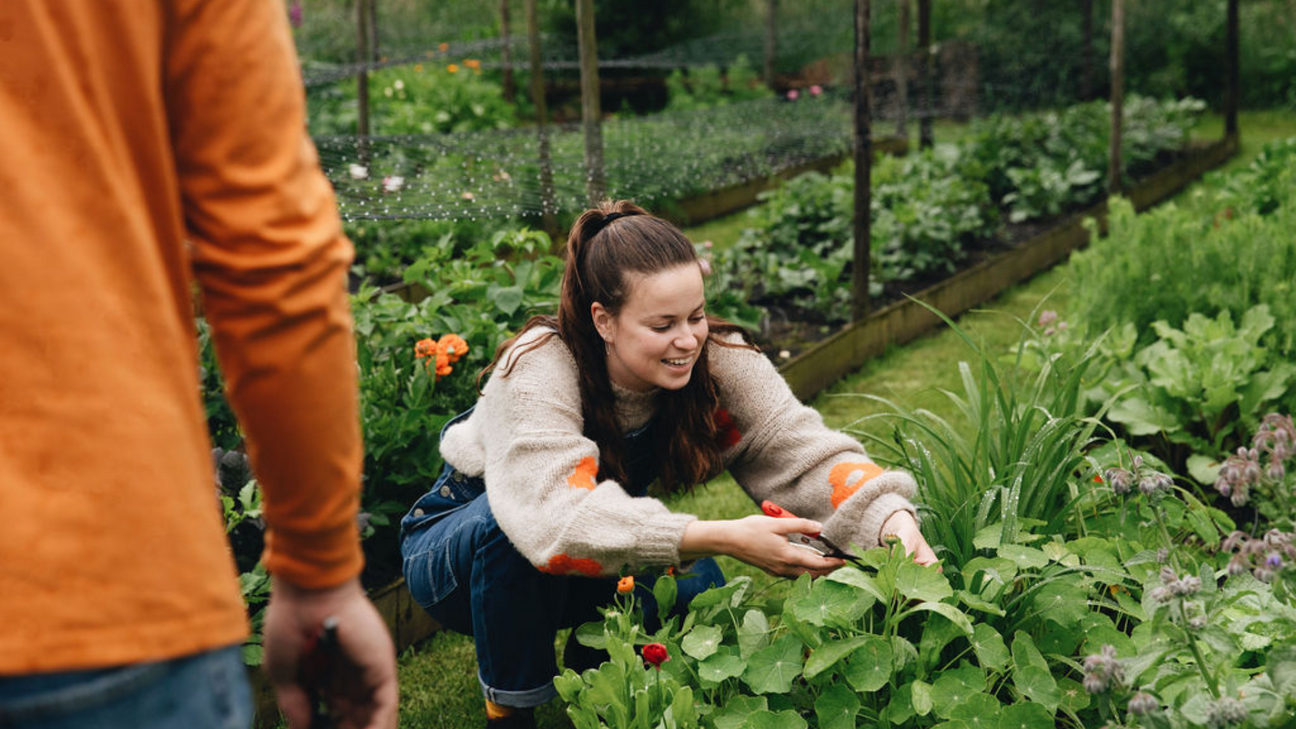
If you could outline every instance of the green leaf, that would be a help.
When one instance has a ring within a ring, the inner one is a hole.
[[[681,648],[687,654],[698,660],[703,660],[716,653],[721,643],[723,636],[722,630],[718,627],[710,625],[698,625],[681,640]]]
[[[748,717],[756,712],[769,709],[766,697],[759,696],[735,695],[728,698],[720,708],[709,717],[716,729],[740,729]]]
[[[752,655],[741,678],[755,693],[786,693],[790,691],[792,682],[802,672],[802,660],[801,656],[803,645],[796,637],[784,635],[771,645],[758,651]]]
[[[730,678],[735,678],[742,675],[748,664],[738,656],[732,654],[727,649],[709,657],[698,663],[698,675],[703,681],[718,684]]]
[[[937,613],[948,619],[957,626],[964,635],[969,637],[973,636],[973,628],[970,619],[956,607],[947,603],[925,602],[912,607],[909,612],[924,611]]]
[[[883,711],[887,722],[892,725],[905,725],[915,714],[913,699],[913,683],[906,683],[894,692]]]
[[[1001,635],[990,625],[983,623],[979,623],[974,626],[974,634],[971,640],[971,644],[975,654],[982,667],[1001,672],[1006,668],[1009,657],[1008,649]]]
[[[883,593],[873,578],[856,568],[848,566],[834,571],[825,577],[825,580],[854,586],[873,599],[866,601],[865,609],[871,607],[874,602],[885,602],[890,598]]]
[[[1017,669],[1032,665],[1048,673],[1048,664],[1036,647],[1030,635],[1018,630],[1014,635],[1011,650],[1014,663]]]
[[[962,702],[952,707],[949,711],[949,718],[953,720],[962,720],[975,729],[994,727],[998,726],[1002,708],[1002,704],[992,696],[984,693],[976,693],[969,696]]]
[[[805,679],[810,679],[831,668],[847,655],[871,640],[879,640],[874,636],[857,636],[847,640],[827,641],[811,652],[805,663],[804,670]]]
[[[1144,399],[1133,397],[1120,399],[1108,412],[1108,419],[1125,425],[1130,435],[1151,435],[1163,432],[1170,433],[1180,430],[1179,421],[1174,415],[1154,406]]]
[[[1190,475],[1202,485],[1213,485],[1217,479],[1223,463],[1216,459],[1200,453],[1189,455],[1187,462],[1187,469]]]
[[[855,719],[861,705],[858,695],[845,686],[838,684],[830,685],[816,700],[814,706],[819,729],[855,729],[856,725]]]
[[[932,685],[922,680],[915,680],[910,684],[911,688],[912,702],[915,713],[919,716],[925,716],[931,712],[934,705],[932,693],[933,689]]]
[[[1013,676],[1014,685],[1029,699],[1046,707],[1051,711],[1055,711],[1061,700],[1061,696],[1056,681],[1047,669],[1042,669],[1034,665],[1018,666],[1014,669]]]
[[[1091,702],[1090,696],[1080,683],[1070,678],[1055,678],[1059,690],[1060,705],[1074,713],[1088,708]]]
[[[1038,704],[1026,702],[1019,702],[1002,707],[999,725],[1002,729],[1052,729],[1056,726],[1053,712]]]
[[[807,729],[808,724],[796,711],[788,710],[776,712],[761,710],[750,715],[744,725],[744,729]]]
[[[1270,678],[1276,692],[1285,696],[1291,696],[1296,695],[1296,645],[1287,645],[1269,652],[1266,662],[1266,671]]]
[[[1010,560],[1021,569],[1041,569],[1049,563],[1049,557],[1044,551],[1035,548],[1012,544],[999,545],[998,552],[999,556]]]
[[[907,599],[928,602],[938,602],[952,595],[953,593],[948,581],[936,566],[923,566],[911,561],[905,561],[896,572],[896,589]]]
[[[770,625],[764,613],[754,607],[745,613],[742,624],[738,629],[738,643],[740,656],[745,660],[749,658],[755,652],[769,644]]]
[[[965,590],[959,590],[955,594],[963,604],[972,609],[989,614],[1001,617],[1005,615],[1005,611],[997,605]]]
[[[893,671],[893,653],[890,643],[884,638],[877,636],[863,636],[864,641],[849,657],[847,667],[844,673],[846,679],[857,692],[867,692],[876,691],[890,681]]]
[[[678,593],[678,589],[675,578],[669,575],[663,574],[656,578],[653,585],[653,593],[657,606],[659,620],[664,623],[675,606]]]
[[[516,286],[502,287],[492,284],[487,291],[487,297],[498,309],[506,315],[512,315],[522,304],[524,297],[523,288]]]
[[[858,621],[867,609],[866,598],[858,589],[841,583],[825,580],[817,580],[814,584],[809,594],[799,598],[789,599],[787,606],[797,619],[819,627],[831,625],[849,625]]]
[[[952,710],[965,703],[975,694],[982,693],[986,688],[985,676],[981,669],[965,665],[957,669],[943,672],[932,685],[932,709],[939,718],[950,719]]]
[[[1045,585],[1036,592],[1032,600],[1032,612],[1045,619],[1064,627],[1078,623],[1089,613],[1087,604],[1088,594],[1086,590],[1070,582],[1056,581]]]

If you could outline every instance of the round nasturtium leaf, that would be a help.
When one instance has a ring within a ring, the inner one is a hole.
[[[720,628],[712,625],[698,625],[681,640],[682,650],[690,656],[698,660],[703,660],[716,653],[722,641],[723,634]]]
[[[743,726],[750,729],[807,729],[808,725],[806,721],[794,711],[790,710],[775,712],[763,710],[754,713],[748,717],[746,722]]]
[[[815,713],[818,720],[819,729],[855,729],[856,725],[855,719],[861,705],[858,694],[842,684],[834,684],[826,689],[815,702]]]
[[[741,658],[725,650],[715,654],[698,663],[698,675],[704,681],[718,684],[729,678],[735,678],[743,674],[747,664]]]
[[[998,671],[1003,671],[1009,659],[1009,653],[1006,645],[1001,635],[992,627],[984,623],[977,623],[974,627],[974,635],[971,642],[975,654],[982,667]]]
[[[1046,707],[1051,711],[1055,711],[1061,700],[1061,695],[1055,679],[1048,671],[1032,665],[1019,666],[1015,669],[1013,678],[1015,686],[1029,699]]]
[[[1002,705],[998,700],[986,693],[974,693],[949,710],[949,718],[966,722],[972,729],[998,729]]]
[[[1053,714],[1047,709],[1039,704],[1028,702],[1021,702],[1003,707],[998,725],[1003,729],[1053,729],[1056,723]]]
[[[802,672],[802,643],[793,636],[785,635],[769,646],[758,651],[752,655],[741,678],[754,692],[765,694],[790,692],[793,680]]]
[[[943,672],[932,685],[932,699],[934,712],[941,718],[951,718],[951,710],[967,701],[972,695],[983,692],[986,687],[985,676],[981,669],[965,665],[957,669]]]
[[[863,636],[867,639],[850,654],[844,674],[849,684],[858,692],[868,692],[875,691],[887,684],[891,677],[893,666],[893,654],[890,644],[886,639],[876,636]]]

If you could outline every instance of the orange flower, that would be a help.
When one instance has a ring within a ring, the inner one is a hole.
[[[448,71],[453,74],[459,72],[459,66],[456,64],[450,64],[446,67]]]
[[[479,70],[481,67],[481,61],[476,59],[467,59],[463,62],[466,67],[475,70]]]
[[[452,371],[451,362],[447,356],[438,351],[435,357],[436,366],[435,373],[438,381],[443,377],[449,375]]]
[[[677,568],[674,566],[667,566],[665,570],[666,575],[673,577],[677,576]]]
[[[444,52],[448,50],[449,46],[448,42],[442,42],[438,44],[439,51]]]
[[[436,354],[438,345],[437,341],[431,338],[426,338],[416,342],[415,349],[415,355],[417,359],[422,359],[434,356]]]
[[[421,73],[423,72],[423,68],[422,64],[415,64],[414,67],[414,71],[417,73]]]
[[[436,345],[436,349],[438,357],[445,355],[450,363],[456,362],[469,351],[469,345],[463,338],[456,334],[452,333],[443,336]]]
[[[617,592],[620,594],[627,594],[633,592],[634,588],[634,576],[625,576],[620,579],[617,584]]]

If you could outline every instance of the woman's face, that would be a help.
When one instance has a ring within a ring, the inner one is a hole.
[[[622,310],[614,316],[597,301],[592,306],[593,322],[606,343],[608,371],[612,381],[619,386],[636,391],[646,391],[655,387],[674,390],[686,386],[707,338],[708,327],[704,312],[704,285],[700,268],[695,262],[651,274],[631,274],[627,279],[629,292]]]

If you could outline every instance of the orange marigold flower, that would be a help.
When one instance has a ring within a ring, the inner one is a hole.
[[[448,357],[448,361],[452,363],[456,362],[469,351],[469,345],[463,338],[456,334],[451,333],[443,336],[436,344],[437,357],[444,356]]]
[[[677,568],[674,566],[667,566],[665,571],[666,575],[673,577],[677,576]]]
[[[431,338],[426,338],[416,342],[415,349],[415,355],[417,359],[421,359],[431,357],[436,354],[438,344],[436,340]]]
[[[435,356],[435,373],[438,381],[443,377],[449,375],[452,371],[451,362],[447,356],[438,351]]]
[[[414,67],[414,71],[417,73],[422,73],[423,71],[423,65],[421,64],[415,64]]]
[[[476,59],[467,59],[463,62],[466,67],[475,70],[481,69],[481,61]]]
[[[619,579],[617,586],[617,592],[620,594],[627,594],[633,592],[634,588],[634,576],[626,576]]]
[[[448,42],[442,42],[438,44],[438,48],[442,53],[448,50],[449,46]]]
[[[453,74],[459,72],[459,66],[456,64],[450,64],[446,67],[448,71]]]

